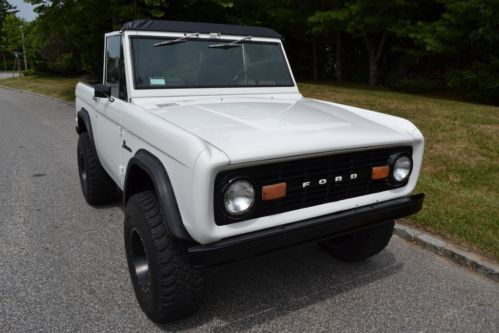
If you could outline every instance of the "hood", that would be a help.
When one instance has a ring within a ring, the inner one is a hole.
[[[156,115],[190,132],[211,144],[225,153],[233,164],[254,161],[340,150],[406,143],[414,142],[414,138],[410,133],[390,126],[391,116],[387,117],[384,125],[362,117],[359,112],[353,112],[338,105],[299,97],[292,99],[248,98],[232,98],[202,99],[189,102],[165,104],[149,108]]]

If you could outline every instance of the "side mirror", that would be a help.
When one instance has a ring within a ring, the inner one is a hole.
[[[101,84],[95,84],[94,89],[94,97],[103,98],[110,98],[111,94],[111,88],[109,85]]]

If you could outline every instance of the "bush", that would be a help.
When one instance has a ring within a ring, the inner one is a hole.
[[[490,102],[495,104],[499,104],[499,59],[494,59],[489,63],[475,63],[469,68],[450,71],[448,78],[448,84],[450,88],[460,92],[469,98],[485,102]]]
[[[386,78],[386,85],[392,89],[404,91],[414,93],[423,93],[432,91],[441,90],[445,88],[445,84],[443,80],[436,78],[432,78],[420,76],[412,77],[393,76]]]
[[[22,72],[23,76],[31,76],[36,75],[39,73],[36,70],[32,69],[27,69],[29,70],[25,70]]]
[[[423,93],[445,89],[446,85],[443,73],[441,61],[437,58],[433,57],[414,56],[412,53],[400,53],[395,53],[395,58],[390,65],[388,72],[384,80],[385,85],[392,89],[404,91],[412,93]]]

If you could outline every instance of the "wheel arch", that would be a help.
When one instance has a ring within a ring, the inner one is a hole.
[[[76,130],[78,134],[85,132],[89,133],[90,141],[95,148],[95,144],[94,140],[92,127],[90,117],[88,112],[85,108],[81,108],[77,113],[77,125]]]
[[[126,207],[126,203],[133,194],[146,190],[154,190],[158,198],[161,211],[166,223],[169,232],[177,238],[187,240],[193,240],[183,225],[176,199],[169,177],[161,161],[151,153],[141,148],[130,160],[127,167],[123,192],[123,206]]]

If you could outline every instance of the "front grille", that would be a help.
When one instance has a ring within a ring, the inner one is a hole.
[[[216,177],[215,200],[215,220],[218,225],[222,225],[299,209],[355,197],[379,192],[399,187],[406,184],[394,185],[385,180],[371,180],[371,173],[372,167],[386,165],[389,157],[395,153],[404,152],[412,156],[412,147],[395,147],[383,149],[368,150],[281,162],[222,172]],[[220,194],[228,180],[236,177],[245,177],[252,181],[257,191],[257,200],[254,208],[250,214],[236,220],[225,214],[223,207],[223,199]],[[282,182],[287,182],[287,194],[284,198],[270,201],[261,201],[261,187]],[[320,186],[319,181],[324,182],[324,178],[328,181]],[[336,177],[341,177],[341,181],[335,182]],[[308,186],[304,187],[304,182],[309,182]],[[356,173],[356,177],[351,175]]]

